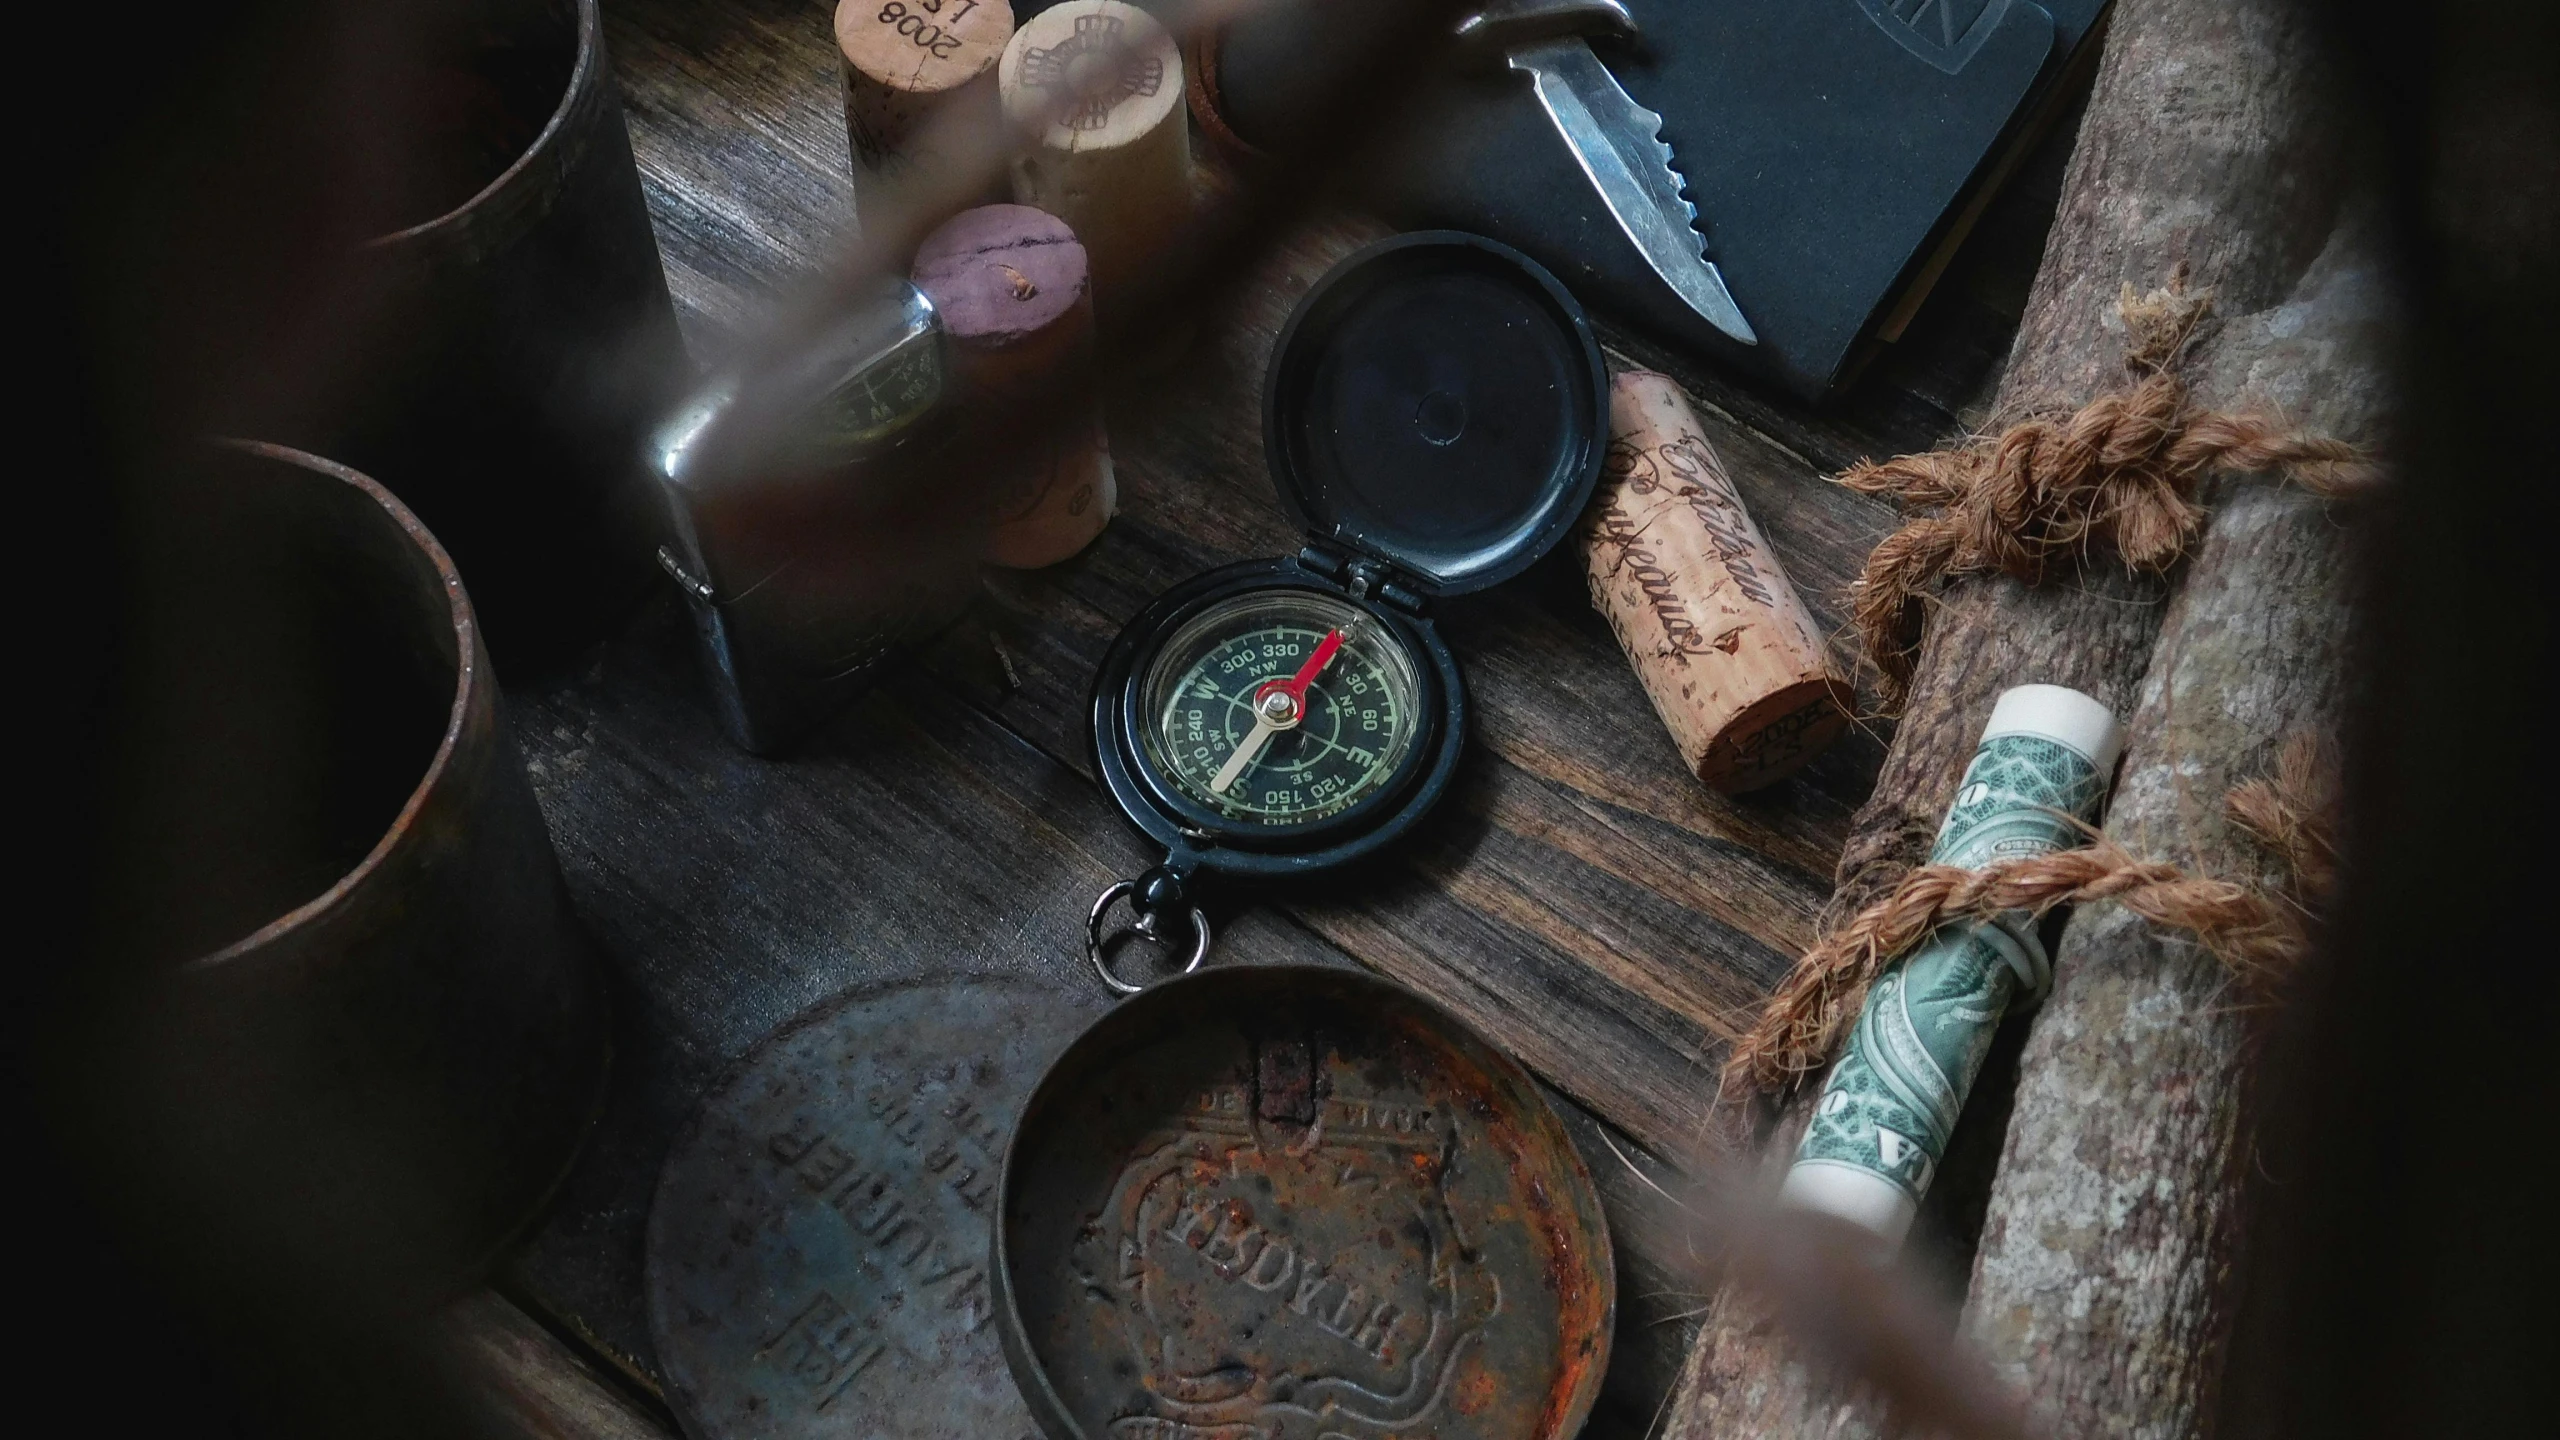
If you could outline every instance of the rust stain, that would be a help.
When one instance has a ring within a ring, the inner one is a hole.
[[[1495,1399],[1496,1389],[1493,1377],[1481,1367],[1470,1367],[1469,1371],[1456,1388],[1452,1398],[1453,1407],[1461,1414],[1474,1415],[1483,1412]]]
[[[1548,1382],[1535,1436],[1563,1435],[1578,1401],[1596,1387],[1607,1347],[1598,1341],[1610,1320],[1610,1287],[1595,1271],[1605,1260],[1590,1253],[1585,1218],[1575,1214],[1570,1199],[1560,1204],[1548,1184],[1548,1173],[1557,1166],[1556,1146],[1572,1153],[1564,1137],[1529,1134],[1518,1122],[1518,1116],[1544,1114],[1544,1105],[1522,1105],[1535,1096],[1507,1097],[1497,1093],[1505,1087],[1442,1037],[1412,1026],[1407,1035],[1432,1053],[1440,1083],[1458,1092],[1468,1113],[1484,1122],[1483,1136],[1494,1145],[1506,1170],[1523,1179],[1512,1192],[1526,1203],[1524,1219],[1538,1239],[1539,1284],[1559,1301],[1558,1337],[1563,1349],[1556,1372]],[[1513,1218],[1507,1206],[1495,1209],[1505,1219]]]
[[[1133,1144],[1130,1161],[1098,1160],[1076,1208],[1111,1211],[1100,1242],[1081,1245],[1058,1279],[1041,1278],[1031,1348],[1076,1358],[1042,1365],[1087,1433],[1130,1419],[1207,1429],[1244,1423],[1270,1402],[1256,1377],[1344,1370],[1371,1388],[1424,1359],[1446,1379],[1417,1392],[1444,1395],[1435,1433],[1474,1440],[1562,1440],[1598,1392],[1614,1280],[1605,1223],[1580,1158],[1525,1074],[1427,1007],[1384,995],[1349,1005],[1269,994],[1241,970],[1176,985],[1219,996],[1234,1043],[1199,1036],[1205,1001],[1177,1010],[1186,1050],[1203,1069],[1165,1077],[1164,1118],[1140,1113],[1106,1151]],[[1183,1130],[1218,1132],[1228,1163],[1152,1169]],[[1047,1272],[1060,1248],[1025,1237],[1020,1255]],[[1109,1061],[1078,1081],[1089,1094],[1123,1074]],[[1379,982],[1327,976],[1309,988],[1366,991]],[[1156,1375],[1159,1355],[1187,1356],[1179,1378]],[[1445,1335],[1485,1329],[1462,1351],[1447,1350]]]

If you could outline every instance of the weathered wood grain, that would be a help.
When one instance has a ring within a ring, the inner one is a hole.
[[[2078,401],[2118,380],[2123,343],[2114,303],[2124,284],[2147,290],[2183,270],[2191,286],[2213,289],[2222,315],[2249,315],[2289,295],[2334,225],[2339,203],[2334,131],[2313,113],[2312,41],[2301,15],[2282,0],[2126,0],[2117,7],[2049,241],[1994,408],[2002,416]],[[2101,565],[2068,582],[2033,589],[2000,577],[1957,582],[1932,614],[1910,700],[1876,782],[1844,845],[1828,914],[1844,917],[1883,891],[1925,852],[1998,692],[2024,682],[2063,683],[2129,714],[2160,628],[2169,587]],[[1685,1377],[1672,1433],[1687,1436],[1871,1433],[1877,1422],[1770,1334],[1756,1304],[1723,1294]],[[1955,1255],[1914,1255],[1913,1263],[1938,1270],[1967,1265],[1979,1206],[2006,1101],[1980,1084],[1925,1206],[1923,1226],[1953,1242]],[[2236,332],[2224,328],[2202,339],[2200,401],[2219,402],[2215,349]],[[1773,1164],[1781,1164],[1801,1128],[1803,1100],[1768,1131]]]
[[[840,104],[812,105],[811,97],[838,94],[840,61],[832,37],[832,10],[820,0],[736,0],[706,6],[677,0],[641,0],[606,7],[606,36],[680,325],[698,360],[716,360],[787,288],[850,240],[856,219],[850,157]]]
[[[550,1220],[511,1263],[510,1282],[640,1388],[657,1384],[642,1306],[645,1213],[665,1147],[697,1097],[789,1014],[850,987],[941,974],[1037,973],[1058,984],[1089,985],[1080,943],[1084,908],[1105,883],[1144,862],[1140,843],[1088,783],[921,676],[871,695],[788,761],[754,759],[725,744],[698,692],[684,619],[663,603],[577,675],[516,699],[520,736],[574,896],[615,963],[621,983],[615,1088],[598,1132]],[[1619,1247],[1628,1320],[1606,1390],[1618,1410],[1647,1409],[1666,1392],[1688,1337],[1677,1318],[1678,1237],[1610,1146],[1649,1164],[1641,1149],[1559,1096],[1555,1098],[1599,1177]],[[1321,935],[1266,906],[1219,914],[1219,963],[1355,964]]]
[[[683,617],[664,602],[574,677],[515,697],[518,734],[577,905],[611,958],[617,980],[616,1071],[606,1113],[549,1220],[514,1261],[515,1286],[637,1379],[652,1373],[641,1303],[642,1224],[665,1148],[698,1096],[761,1037],[803,1007],[857,984],[951,973],[1036,973],[1073,978],[1082,910],[1102,884],[1139,858],[1138,848],[1085,783],[931,686],[910,681],[853,708],[790,762],[757,761],[722,742],[700,689]]]
[[[524,745],[578,904],[612,956],[620,983],[615,1094],[591,1150],[551,1218],[510,1266],[514,1292],[645,1388],[653,1371],[641,1309],[641,1227],[664,1147],[702,1089],[784,1017],[851,984],[959,969],[1075,969],[1082,912],[1101,886],[1149,859],[1090,781],[1084,713],[1093,666],[1117,628],[1165,587],[1213,565],[1296,549],[1265,475],[1258,426],[1261,367],[1287,310],[1335,259],[1381,231],[1355,215],[1310,216],[1204,317],[1192,355],[1118,389],[1108,402],[1125,512],[1087,552],[1046,572],[990,575],[984,602],[905,671],[784,762],[743,757],[717,740],[675,608],[657,605],[583,670],[514,696]],[[1448,803],[1408,853],[1324,896],[1230,897],[1222,909],[1222,956],[1363,963],[1433,993],[1597,1113],[1566,1112],[1606,1191],[1622,1264],[1622,1322],[1600,1431],[1649,1423],[1692,1332],[1685,1235],[1597,1138],[1608,1125],[1638,1163],[1689,1154],[1724,1041],[1806,936],[1837,847],[1883,753],[1884,728],[1857,733],[1793,782],[1734,801],[1689,780],[1566,556],[1493,595],[1449,606],[1441,619],[1470,676],[1477,715],[1470,758]],[[824,0],[632,0],[613,6],[607,30],[671,286],[696,359],[716,360],[838,250],[856,207]],[[1989,383],[2033,264],[2010,256],[1990,274],[1962,259],[1876,377],[1819,417],[1730,384],[1675,355],[1638,358],[1681,375],[1755,515],[1826,628],[1838,627],[1840,591],[1890,517],[1876,504],[1820,483],[1821,471],[1857,454],[1929,443]],[[2040,236],[2053,192],[2031,187],[1987,216],[1978,234]]]
[[[1694,1140],[1713,1057],[1807,931],[1818,880],[1874,749],[1858,743],[1802,781],[1739,801],[1716,796],[1691,780],[1570,566],[1564,556],[1506,592],[1443,606],[1442,621],[1470,680],[1476,749],[1449,809],[1411,851],[1339,900],[1286,900],[1366,962],[1428,990],[1463,976],[1447,999],[1547,1074],[1657,1148],[1678,1154]],[[1350,218],[1310,223],[1246,280],[1181,375],[1115,396],[1111,419],[1124,514],[1088,553],[1046,572],[991,581],[991,603],[934,649],[927,666],[1064,763],[1089,772],[1086,701],[1089,678],[1117,627],[1162,589],[1219,562],[1285,553],[1303,543],[1284,521],[1262,461],[1258,381],[1287,309],[1333,262],[1381,231]],[[1770,527],[1785,559],[1822,574],[1845,574],[1842,552],[1873,539],[1879,512],[1813,478],[1786,450],[1709,415],[1750,501],[1785,518]],[[1452,878],[1455,884],[1407,884],[1416,875]]]
[[[2224,968],[2189,939],[2102,904],[2074,915],[2057,950],[2055,990],[2032,1022],[1967,1306],[1966,1326],[2054,1432],[2182,1440],[2212,1431],[2230,1317],[2248,1133],[2243,1091],[2253,1017]],[[2131,719],[2125,764],[2105,829],[2137,855],[2171,857],[2200,873],[2281,884],[2264,851],[2229,824],[2218,801],[2235,783],[2272,774],[2280,749],[2298,734],[2337,750],[2349,605],[2348,530],[2335,506],[2264,483],[2227,483],[2170,609]],[[2379,431],[2391,312],[2369,224],[2342,229],[2285,303],[2229,322],[2213,357],[2212,388],[2335,436],[2371,441]]]

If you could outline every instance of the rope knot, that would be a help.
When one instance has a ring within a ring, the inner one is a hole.
[[[2111,549],[2131,571],[2159,574],[2177,562],[2200,532],[2206,512],[2194,499],[2205,478],[2219,471],[2269,471],[2326,497],[2347,494],[2370,483],[2372,466],[2361,450],[2336,440],[2304,435],[2263,416],[2222,414],[2195,406],[2177,368],[2210,307],[2211,291],[2188,292],[2177,275],[2168,287],[2139,296],[2126,285],[2117,302],[2129,336],[2125,360],[2133,385],[2097,396],[2069,414],[2037,416],[1950,449],[1852,465],[1837,481],[1853,491],[1892,499],[1910,515],[1875,548],[1850,594],[1854,625],[1880,675],[1879,696],[1888,713],[1902,707],[1916,661],[1929,598],[1943,581],[1967,574],[1997,573],[2038,585],[2059,565],[2084,565],[2101,549]]]

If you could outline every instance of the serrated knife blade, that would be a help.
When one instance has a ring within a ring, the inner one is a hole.
[[[1717,266],[1708,258],[1670,148],[1660,137],[1662,117],[1636,103],[1581,38],[1565,37],[1524,45],[1506,53],[1509,67],[1529,74],[1537,98],[1614,218],[1658,276],[1702,318],[1741,344],[1757,344],[1757,336],[1734,300]]]

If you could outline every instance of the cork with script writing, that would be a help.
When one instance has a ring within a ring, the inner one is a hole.
[[[1682,390],[1666,376],[1635,370],[1613,379],[1608,466],[1586,523],[1590,588],[1684,758],[1701,782],[1728,794],[1757,788],[1793,773],[1839,736],[1847,722],[1851,691],[1829,661],[1822,636],[1700,429]]]

